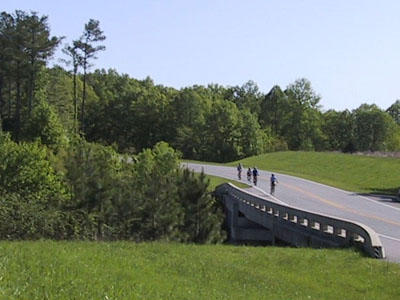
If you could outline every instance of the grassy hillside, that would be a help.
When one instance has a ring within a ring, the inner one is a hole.
[[[400,294],[400,265],[364,258],[359,253],[349,250],[318,250],[268,247],[202,246],[160,243],[148,243],[138,244],[126,242],[103,243],[99,242],[59,242],[42,241],[38,242],[0,242],[0,299],[258,299],[336,299],[397,299]]]
[[[307,152],[289,152],[291,151],[265,154],[248,158],[241,160],[242,164],[247,167],[251,167],[256,166],[260,169],[283,173],[298,176],[347,190],[357,192],[376,193],[393,194],[400,188],[400,159],[396,158],[386,158],[372,157],[335,153]],[[233,162],[228,164],[234,166],[239,162]]]

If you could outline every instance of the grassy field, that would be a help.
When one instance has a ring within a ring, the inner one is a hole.
[[[0,242],[0,299],[175,299],[320,299],[352,299],[399,299],[400,291],[400,266],[377,260],[364,258],[359,253],[349,250],[319,250],[266,247],[229,246],[225,245],[201,246],[165,243],[146,243],[138,244],[126,242],[61,242],[39,241],[37,242]]]
[[[372,193],[395,194],[400,187],[400,158],[384,158],[335,153],[307,152],[287,152],[280,152],[265,154],[240,160],[245,167],[249,167],[257,166],[258,169],[273,171],[301,177],[354,192]],[[236,166],[238,162],[233,162],[226,165]]]

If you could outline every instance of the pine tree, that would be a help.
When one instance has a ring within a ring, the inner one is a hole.
[[[224,218],[215,199],[208,190],[209,182],[204,173],[196,174],[188,169],[184,169],[179,177],[178,186],[178,191],[179,199],[184,211],[184,222],[181,228],[185,242],[204,243],[222,242],[225,236],[221,229],[222,223]]]

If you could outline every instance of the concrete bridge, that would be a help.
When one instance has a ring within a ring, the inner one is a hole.
[[[363,224],[298,208],[266,199],[228,183],[217,186],[215,193],[223,202],[225,209],[230,240],[233,242],[250,241],[270,242],[274,245],[278,240],[297,247],[312,247],[316,248],[329,247],[359,247],[368,255],[375,258],[385,258],[384,248],[378,235],[370,228]]]

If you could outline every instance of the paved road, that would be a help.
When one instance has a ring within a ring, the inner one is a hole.
[[[386,255],[388,261],[400,263],[400,203],[392,201],[390,197],[384,196],[367,196],[342,190],[299,178],[282,174],[276,173],[279,183],[276,188],[275,197],[279,201],[296,207],[345,219],[362,223],[372,228],[380,236]],[[230,179],[237,180],[237,173],[236,168],[232,167],[205,165],[189,163],[185,165],[199,173],[204,168],[204,173]],[[269,178],[272,172],[260,171],[260,176],[257,188],[269,193]],[[246,174],[242,171],[242,182],[247,183]]]

